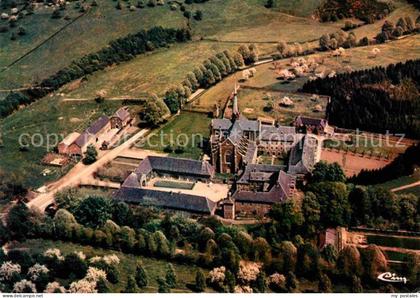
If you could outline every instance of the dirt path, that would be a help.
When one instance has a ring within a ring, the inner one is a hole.
[[[54,195],[58,192],[64,189],[69,187],[73,187],[79,185],[84,178],[90,177],[100,168],[117,157],[125,150],[131,146],[140,138],[146,135],[150,131],[147,129],[143,129],[132,137],[127,141],[121,145],[110,151],[105,153],[102,157],[93,164],[88,166],[84,165],[80,162],[66,175],[54,183],[48,185],[48,192],[39,195],[35,199],[28,203],[28,206],[36,208],[43,212],[48,205],[52,203],[54,199]]]
[[[415,182],[411,184],[406,185],[391,189],[392,192],[396,192],[402,190],[412,188],[418,186],[420,186],[420,181],[416,181],[418,182]]]

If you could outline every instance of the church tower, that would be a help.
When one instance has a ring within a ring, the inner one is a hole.
[[[238,88],[236,84],[235,83],[234,95],[233,102],[232,115],[232,119],[233,121],[239,119],[240,114],[238,106],[238,102],[237,93]]]

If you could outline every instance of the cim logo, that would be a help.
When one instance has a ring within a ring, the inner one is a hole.
[[[398,283],[402,283],[406,284],[407,280],[407,278],[398,276],[394,273],[388,272],[387,272],[380,274],[378,277],[378,279],[385,282]]]

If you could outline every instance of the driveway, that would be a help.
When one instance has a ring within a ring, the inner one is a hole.
[[[126,142],[102,155],[96,162],[88,166],[84,165],[80,162],[68,173],[63,177],[48,186],[48,192],[39,195],[34,199],[28,203],[28,207],[39,209],[42,213],[47,206],[54,202],[54,194],[66,188],[78,186],[81,182],[82,178],[92,177],[95,172],[121,154],[125,150],[129,148],[140,138],[145,136],[150,131],[147,129],[143,129],[126,141]]]

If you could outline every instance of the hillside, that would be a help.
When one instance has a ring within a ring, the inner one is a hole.
[[[103,47],[112,40],[158,25],[177,28],[187,26],[187,20],[177,4],[176,10],[172,10],[169,2],[162,6],[140,8],[133,11],[126,7],[136,3],[124,2],[121,11],[115,8],[116,2],[108,0],[97,0],[98,7],[86,2],[82,5],[88,10],[82,14],[77,8],[81,2],[71,2],[61,14],[70,18],[69,20],[51,18],[54,8],[37,5],[33,14],[25,16],[18,20],[15,28],[10,28],[8,32],[0,33],[0,89],[10,89],[30,84],[48,76],[67,65],[73,60],[89,53],[94,52]],[[241,41],[277,41],[283,39],[289,41],[304,41],[318,38],[321,33],[334,32],[339,28],[340,24],[323,24],[316,28],[317,22],[309,18],[297,17],[290,16],[276,10],[269,10],[264,7],[264,1],[258,0],[229,0],[225,1],[213,0],[205,3],[185,5],[185,9],[193,13],[200,9],[203,14],[203,20],[199,21],[191,19],[191,26],[197,39],[209,37],[213,39],[230,40],[233,35]],[[19,26],[25,27],[26,35],[20,36],[14,41],[10,40],[12,32],[17,32]],[[297,14],[300,10],[298,5],[288,11]],[[8,20],[0,20],[0,26],[8,26]],[[6,68],[22,56],[23,59]],[[1,13],[10,11],[2,9]]]

